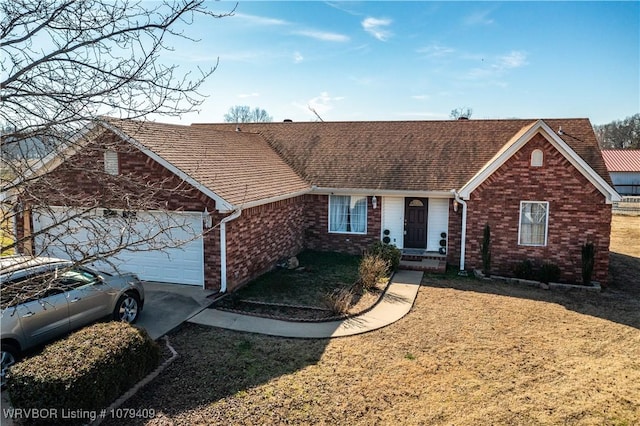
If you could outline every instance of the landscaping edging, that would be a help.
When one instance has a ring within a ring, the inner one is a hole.
[[[480,270],[474,269],[473,272],[476,277],[481,279],[503,281],[512,284],[524,285],[541,288],[547,290],[551,289],[564,290],[579,290],[589,292],[601,293],[602,289],[600,283],[593,281],[591,286],[557,283],[551,282],[547,284],[538,281],[492,275],[490,277],[486,277]]]

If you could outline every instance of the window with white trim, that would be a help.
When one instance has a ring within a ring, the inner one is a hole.
[[[329,195],[329,232],[342,233],[348,233],[365,234],[367,225],[367,196]]]
[[[519,239],[519,245],[538,246],[547,246],[548,221],[549,203],[537,201],[521,201],[520,206]]]
[[[118,153],[111,150],[107,150],[104,154],[104,168],[106,173],[112,175],[119,175],[119,170]]]

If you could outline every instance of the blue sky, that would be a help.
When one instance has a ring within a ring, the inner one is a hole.
[[[219,67],[201,89],[208,97],[198,114],[184,115],[180,121],[163,118],[158,120],[186,123],[197,122],[220,122],[231,105],[246,105],[264,108],[277,122],[287,118],[297,121],[316,120],[310,106],[326,121],[375,120],[421,120],[448,119],[451,110],[458,107],[473,108],[473,118],[532,118],[589,117],[594,124],[602,124],[640,112],[640,2],[270,2],[239,2],[234,15],[214,21],[200,17],[185,30],[202,41],[195,44],[175,44],[177,50],[163,59],[180,65],[181,70],[211,67],[219,57]],[[209,2],[208,7],[219,12],[231,10],[235,3]]]

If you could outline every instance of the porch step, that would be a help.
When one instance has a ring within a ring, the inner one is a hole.
[[[431,272],[444,273],[446,272],[446,260],[442,259],[438,259],[422,258],[422,260],[406,260],[403,258],[400,262],[399,269],[406,270],[411,270]]]

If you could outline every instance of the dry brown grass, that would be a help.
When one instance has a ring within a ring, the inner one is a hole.
[[[468,425],[483,424],[513,425],[530,424],[629,425],[640,424],[640,301],[638,295],[640,223],[615,217],[611,250],[623,257],[612,264],[616,277],[635,277],[635,281],[616,282],[608,292],[596,294],[550,291],[481,280],[431,276],[425,278],[412,312],[397,323],[368,334],[332,340],[294,340],[227,331],[187,324],[170,337],[181,357],[155,381],[127,403],[127,408],[154,408],[159,415],[148,424],[353,424],[357,425],[386,424]],[[621,274],[614,270],[620,266],[631,268]]]

